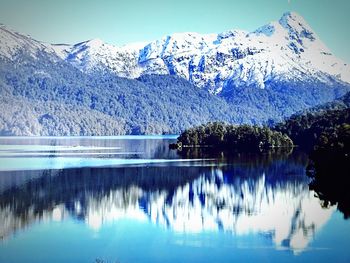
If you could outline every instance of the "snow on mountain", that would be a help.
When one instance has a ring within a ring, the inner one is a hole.
[[[5,58],[9,59],[13,59],[18,53],[21,50],[26,49],[30,55],[34,57],[37,50],[41,49],[45,49],[45,46],[40,43],[40,42],[32,40],[29,36],[24,36],[7,28],[3,25],[0,25],[0,55]]]
[[[287,13],[278,21],[272,22],[251,32],[231,30],[218,34],[176,33],[146,44],[138,43],[117,47],[98,39],[94,39],[73,45],[61,44],[48,44],[20,34],[4,26],[0,26],[0,95],[5,98],[8,104],[25,105],[20,107],[20,114],[11,110],[2,112],[0,119],[0,133],[18,135],[39,135],[43,133],[52,135],[83,134],[110,132],[110,117],[128,121],[122,129],[116,122],[112,125],[117,133],[177,133],[189,127],[210,121],[223,121],[231,123],[270,124],[280,121],[301,110],[332,101],[343,95],[350,90],[350,73],[349,66],[334,56],[301,17],[293,13]],[[94,125],[95,121],[101,118],[105,120],[102,126]],[[70,122],[78,116],[90,121]],[[32,113],[28,122],[22,121],[28,119],[28,112]],[[24,122],[28,129],[21,127]],[[208,91],[219,96],[211,96]],[[61,121],[52,121],[58,117]],[[71,106],[60,106],[66,104]]]
[[[118,74],[119,77],[135,78],[141,75],[140,69],[137,64],[137,58],[140,47],[140,44],[132,44],[126,47],[118,47],[105,43],[99,39],[94,39],[76,44],[72,46],[64,46],[56,47],[55,49],[58,55],[79,69],[85,72],[91,73],[97,70],[102,70],[107,69]]]
[[[0,56],[12,60],[20,56],[24,51],[34,58],[39,54],[49,54],[53,60],[63,59],[82,71],[88,73],[110,71],[121,77],[136,78],[146,74],[176,75],[188,80],[197,87],[204,88],[215,94],[223,92],[228,83],[235,87],[243,87],[247,86],[265,88],[269,83],[284,82],[318,82],[327,83],[331,81],[342,81],[350,84],[350,66],[334,56],[301,16],[295,13],[288,12],[283,15],[279,21],[275,21],[261,27],[252,32],[232,30],[218,34],[178,33],[172,34],[147,44],[143,43],[130,44],[120,47],[105,43],[99,39],[94,39],[73,45],[43,43],[17,33],[3,26],[0,27]]]
[[[21,59],[24,54],[29,56],[35,59],[41,54],[49,55],[51,57],[52,61],[56,61],[65,57],[66,57],[67,51],[65,50],[69,45],[53,45],[44,43],[36,40],[28,36],[23,35],[14,31],[10,29],[4,25],[0,24],[0,57],[12,61],[19,59]],[[57,47],[60,46],[60,48]]]
[[[332,75],[345,82],[350,82],[350,67],[332,55],[325,45],[320,41],[318,37],[301,17],[294,13],[285,13],[278,22],[273,22],[260,28],[250,34],[242,31],[231,31],[216,35],[203,35],[187,33],[170,36],[159,41],[153,42],[140,51],[139,61],[145,73],[161,64],[160,60],[162,60],[169,73],[179,75],[189,80],[199,87],[207,87],[215,93],[219,93],[227,80],[232,80],[236,86],[257,86],[264,89],[266,82],[273,80],[305,80],[305,75],[315,75],[321,72]]]
[[[181,76],[197,86],[207,89],[216,94],[220,93],[228,81],[236,86],[252,86],[263,88],[271,81],[305,81],[309,76],[323,82],[329,81],[328,76],[332,76],[341,81],[350,83],[350,66],[334,56],[305,21],[302,17],[295,13],[287,12],[279,20],[263,26],[252,32],[233,30],[218,34],[176,33],[144,45],[127,45],[121,48],[104,43],[100,40],[91,40],[65,48],[65,54],[62,50],[56,53],[83,71],[90,72],[97,70],[109,70],[122,77],[135,78],[145,74],[169,74]]]

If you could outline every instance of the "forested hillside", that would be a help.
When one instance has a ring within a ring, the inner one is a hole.
[[[327,133],[330,134],[336,131],[338,127],[344,124],[350,124],[350,113],[349,102],[350,93],[348,93],[344,96],[336,101],[310,109],[306,111],[295,114],[285,121],[276,125],[273,129],[285,133],[292,139],[294,143],[302,147],[311,148],[317,143],[323,133]]]
[[[266,125],[271,126],[299,111],[325,103],[340,108],[345,108],[344,103],[339,101],[333,102],[350,90],[350,85],[333,75],[319,71],[309,74],[297,70],[293,71],[293,78],[286,78],[283,72],[277,76],[272,69],[264,73],[258,63],[249,62],[255,53],[247,52],[245,57],[234,56],[234,63],[241,63],[250,68],[235,72],[229,69],[230,77],[224,77],[210,70],[204,75],[214,79],[208,87],[204,85],[205,81],[200,85],[195,86],[180,74],[167,74],[152,67],[153,71],[147,70],[136,79],[123,78],[107,67],[93,67],[93,71],[78,67],[68,58],[62,58],[53,45],[43,43],[26,36],[11,31],[2,26],[0,30],[0,135],[108,135],[131,134],[178,134],[191,127],[211,122],[223,122],[231,124]],[[201,67],[194,69],[192,63],[188,71],[194,79]],[[86,43],[75,46],[81,48],[78,53],[93,47]],[[222,53],[218,54],[212,62],[221,61]],[[176,62],[183,68],[181,53]],[[151,66],[139,61],[137,67]],[[97,48],[96,58],[100,58],[98,52],[103,50],[103,43],[101,49]],[[215,95],[212,84],[220,91]],[[266,75],[261,83],[260,74]],[[207,60],[202,66],[210,66]],[[118,58],[126,58],[120,53]],[[310,67],[306,72],[313,72]],[[119,66],[126,64],[120,61]],[[261,84],[256,86],[256,80]],[[72,52],[71,56],[78,55]]]
[[[224,120],[230,122],[235,121],[234,117],[225,101],[193,86],[184,80],[173,76],[145,76],[137,80],[123,79],[102,71],[96,75],[88,75],[81,72],[64,62],[54,62],[46,58],[39,58],[35,60],[29,57],[22,56],[15,64],[5,60],[0,60],[0,94],[2,98],[0,121],[0,134],[5,135],[95,135],[179,133],[184,128],[217,119]]]

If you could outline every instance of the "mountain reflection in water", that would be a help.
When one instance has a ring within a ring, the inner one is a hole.
[[[17,231],[28,227],[35,222],[50,220],[63,220],[71,218],[84,222],[93,229],[97,230],[107,223],[124,218],[130,218],[138,220],[148,220],[159,226],[183,233],[211,232],[220,231],[230,232],[234,235],[241,235],[251,233],[263,234],[272,239],[276,248],[288,248],[298,253],[306,249],[309,243],[330,217],[336,208],[334,205],[324,208],[321,202],[308,187],[310,181],[305,175],[306,157],[302,154],[260,154],[256,155],[238,154],[229,159],[208,166],[191,166],[178,164],[170,166],[134,166],[114,168],[83,168],[56,170],[22,171],[4,171],[0,173],[1,179],[11,178],[11,182],[0,190],[0,235],[4,240]]]

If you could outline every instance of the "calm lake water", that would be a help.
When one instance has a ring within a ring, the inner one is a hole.
[[[220,153],[213,155],[168,150],[168,144],[176,140],[176,136],[122,136],[118,137],[12,138],[0,137],[0,262],[108,262],[112,263],[163,262],[331,262],[350,262],[350,220],[346,220],[336,205],[324,204],[309,187],[310,179],[304,174],[308,159],[306,154],[299,152],[248,154],[241,153],[230,156]]]

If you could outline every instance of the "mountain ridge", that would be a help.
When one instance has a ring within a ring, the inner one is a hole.
[[[341,60],[336,58],[302,17],[294,12],[285,12],[278,21],[273,21],[250,32],[234,29],[221,33],[201,34],[193,32],[176,33],[167,35],[157,40],[149,42],[127,44],[119,47],[105,42],[100,39],[92,39],[71,45],[65,44],[50,44],[38,41],[37,44],[43,45],[48,51],[67,61],[82,71],[90,73],[96,70],[107,70],[121,77],[136,78],[144,74],[170,74],[177,75],[186,79],[196,86],[207,89],[214,94],[220,94],[227,81],[234,81],[236,86],[247,86],[253,85],[260,88],[265,88],[270,80],[301,78],[300,74],[312,74],[325,73],[334,78],[349,83],[350,81],[350,66]],[[3,25],[1,29],[10,30]]]
[[[176,75],[186,79],[197,87],[204,88],[215,94],[220,94],[225,88],[227,81],[235,82],[235,86],[254,86],[260,88],[265,88],[269,81],[275,81],[305,78],[305,74],[314,75],[326,75],[320,78],[323,83],[328,76],[341,81],[350,83],[350,66],[346,63],[335,57],[301,16],[293,12],[285,12],[279,21],[273,21],[251,32],[247,32],[235,29],[216,34],[201,34],[193,32],[176,33],[165,36],[144,46],[131,44],[117,47],[95,39],[87,41],[66,48],[67,56],[63,58],[84,72],[92,72],[98,69],[107,70],[121,77],[136,78],[144,74],[165,74]]]
[[[2,102],[0,116],[0,135],[91,135],[179,133],[187,128],[212,121],[222,121],[235,124],[272,124],[280,121],[299,111],[335,100],[350,90],[350,85],[339,78],[343,71],[332,73],[313,68],[312,63],[307,64],[300,47],[309,48],[317,43],[317,36],[309,28],[298,22],[299,16],[287,13],[281,21],[271,23],[251,33],[233,30],[218,34],[205,35],[207,39],[196,33],[186,33],[186,38],[182,38],[183,34],[175,34],[147,45],[137,44],[120,48],[105,43],[98,39],[78,43],[74,45],[58,44],[47,44],[10,30],[5,26],[0,26],[0,95]],[[321,46],[321,49],[309,52],[308,57],[317,51],[322,58],[331,58],[325,61],[321,60],[313,63],[333,62],[339,61]],[[276,33],[275,41],[279,51],[275,54],[265,46],[273,37]],[[277,69],[275,57],[288,50],[280,62],[281,66]],[[279,29],[285,38],[279,38]],[[291,46],[286,45],[291,41],[296,45]],[[297,26],[289,26],[297,22]]]

